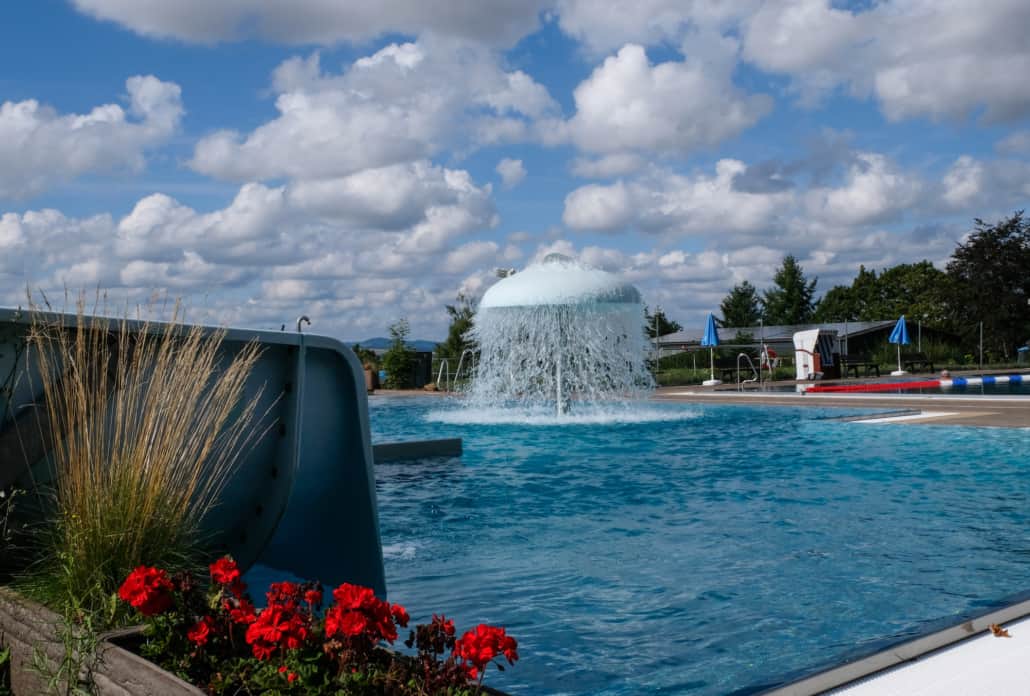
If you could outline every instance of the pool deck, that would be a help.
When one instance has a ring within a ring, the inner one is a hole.
[[[820,694],[859,696],[966,696],[972,694],[1026,694],[1030,683],[1030,661],[1025,659],[1030,646],[1030,601],[1024,600],[937,632],[892,647],[865,658],[830,669],[766,692],[761,696],[814,696]],[[991,626],[999,626],[1002,630],[996,636]]]
[[[898,417],[877,421],[910,424],[956,425],[1017,428],[1030,428],[1030,397],[953,394],[928,395],[924,394],[897,394],[886,396],[873,393],[795,393],[779,391],[735,390],[732,385],[716,388],[696,386],[664,387],[657,389],[653,398],[660,401],[746,405],[809,406],[835,408],[882,408],[901,412]],[[791,387],[795,382],[773,382],[772,387]],[[888,381],[887,380],[848,380],[849,385],[865,381]],[[1006,373],[1025,372],[1011,370]]]

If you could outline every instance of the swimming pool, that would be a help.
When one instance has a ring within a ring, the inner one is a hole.
[[[491,684],[517,694],[704,694],[743,693],[975,614],[1030,585],[1030,540],[1026,534],[1030,483],[1024,465],[1030,430],[881,425],[840,422],[841,410],[648,403],[655,419],[631,423],[589,423],[565,426],[441,422],[454,407],[445,399],[370,398],[371,419],[375,441],[460,436],[466,441],[461,460],[378,465],[377,478],[380,521],[390,598],[406,605],[416,622],[442,610],[466,627],[482,621],[503,624],[520,640],[521,663],[507,674],[491,674]]]

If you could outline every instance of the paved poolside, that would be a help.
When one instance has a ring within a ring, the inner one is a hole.
[[[1025,694],[1030,680],[1030,661],[1025,659],[1030,646],[1030,601],[1025,600],[945,629],[895,646],[865,658],[836,667],[764,693],[762,696],[814,696],[819,694],[857,696],[969,696],[975,694]],[[1003,629],[996,634],[992,625]]]
[[[903,412],[903,416],[895,420],[899,423],[917,423],[941,425],[964,425],[1018,428],[1030,428],[1030,397],[1002,396],[901,394],[886,396],[873,394],[797,393],[790,392],[717,390],[698,386],[660,387],[652,398],[663,401],[749,405],[808,406],[838,408],[880,408]],[[789,385],[793,382],[779,382],[777,386]]]

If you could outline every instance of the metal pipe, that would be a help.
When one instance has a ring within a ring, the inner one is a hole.
[[[660,356],[659,333],[659,326],[658,313],[661,311],[659,306],[656,305],[656,311],[654,317],[654,365],[655,379],[657,380],[660,369]]]
[[[979,369],[983,370],[983,323],[981,320],[979,323]]]
[[[449,369],[448,360],[445,358],[441,358],[440,366],[438,370],[438,376],[436,381],[436,385],[439,390],[441,381],[444,380],[446,385],[445,391],[450,392]]]
[[[760,345],[759,368],[759,376],[758,380],[760,389],[762,384],[761,367],[762,360],[765,359],[769,368],[770,374],[770,378],[772,378],[772,366],[768,356],[764,342],[764,318],[760,318]]]

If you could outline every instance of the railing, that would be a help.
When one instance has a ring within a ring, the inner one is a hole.
[[[754,365],[749,354],[742,352],[737,355],[736,373],[738,389],[742,390],[744,384],[756,382],[760,380],[760,374]],[[751,368],[753,377],[742,381],[740,378],[741,364],[741,358],[745,359],[749,367]]]
[[[460,356],[458,365],[455,374],[455,380],[456,382],[459,378],[467,354],[470,358],[470,363],[469,376],[473,378],[475,371],[475,354],[473,350],[469,349],[465,349]]]
[[[439,390],[441,386],[441,381],[444,381],[446,385],[444,390],[450,392],[450,375],[448,371],[448,362],[446,358],[441,358],[436,383],[437,390]]]
[[[460,356],[456,370],[453,372],[449,372],[449,359],[440,357],[436,385],[437,389],[442,389],[448,392],[455,388],[464,370],[468,378],[474,377],[476,366],[476,359],[475,352],[470,349],[465,349]]]

